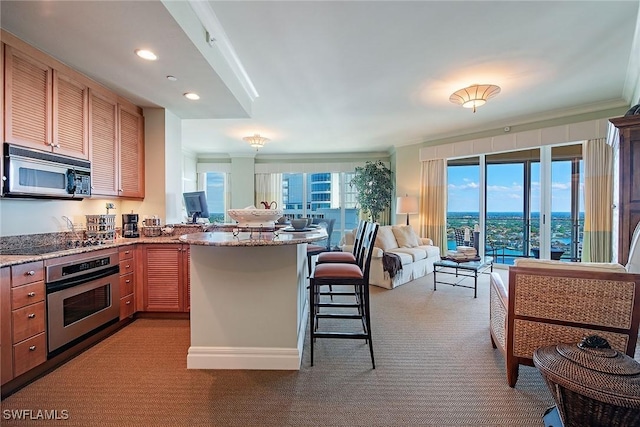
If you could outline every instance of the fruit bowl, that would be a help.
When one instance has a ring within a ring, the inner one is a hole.
[[[238,222],[238,227],[269,228],[274,228],[276,220],[283,216],[283,209],[229,209],[227,212],[231,218]]]

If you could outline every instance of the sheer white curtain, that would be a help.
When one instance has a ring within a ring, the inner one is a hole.
[[[432,239],[435,245],[440,248],[441,254],[445,254],[447,250],[446,215],[447,203],[447,163],[446,159],[435,159],[422,162],[421,171],[420,202],[420,232],[421,236]]]
[[[606,142],[605,138],[584,141],[583,151],[585,170],[585,186],[584,190],[585,202],[584,236],[582,254],[582,261],[589,262],[612,262],[612,256],[613,177],[613,162],[614,154],[613,147]]]
[[[261,208],[265,207],[260,202],[266,202],[269,204],[274,201],[276,202],[278,208],[284,209],[282,198],[282,173],[255,173],[255,198],[254,203],[257,208]]]

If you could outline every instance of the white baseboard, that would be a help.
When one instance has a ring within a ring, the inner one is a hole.
[[[258,348],[238,347],[234,348],[228,347],[197,347],[191,346],[188,351],[187,360],[187,369],[238,369],[261,370],[299,370],[302,357],[302,353],[296,348]]]

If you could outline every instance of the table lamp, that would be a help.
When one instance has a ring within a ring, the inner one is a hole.
[[[409,225],[409,214],[414,214],[419,213],[418,197],[405,195],[404,197],[397,197],[396,214],[406,214],[406,225]]]

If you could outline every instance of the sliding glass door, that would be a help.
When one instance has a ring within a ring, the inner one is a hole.
[[[570,261],[579,261],[582,243],[582,233],[584,217],[581,144],[524,150],[449,161],[448,171],[448,231],[452,234],[454,228],[484,223],[485,254],[493,256],[498,263],[511,264],[519,257],[548,258]],[[477,187],[474,193],[461,191],[469,185]],[[476,198],[478,193],[484,196],[484,211],[482,202]],[[449,250],[454,245],[452,236],[449,237]],[[479,173],[478,165],[484,165],[484,174]],[[480,217],[474,215],[473,204]],[[460,206],[468,207],[463,211]]]

